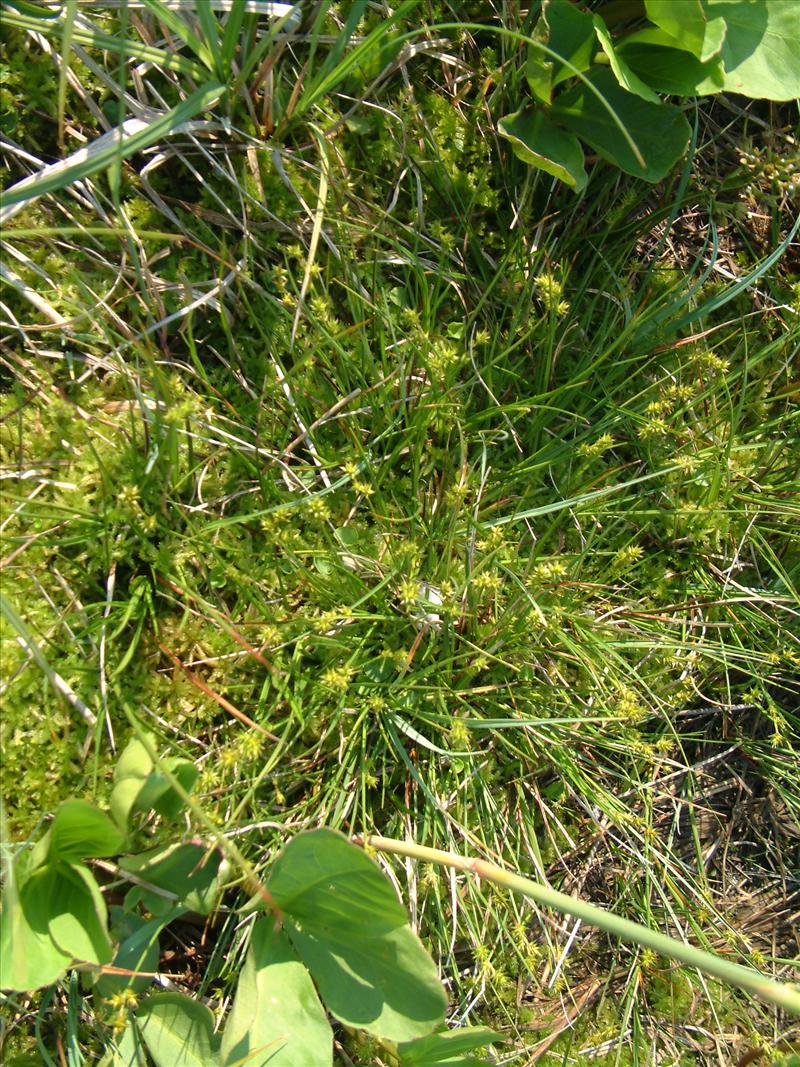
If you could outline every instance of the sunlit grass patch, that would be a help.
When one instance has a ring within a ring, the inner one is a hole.
[[[508,157],[494,142],[485,79],[504,87],[501,58],[461,40],[455,83],[443,78],[450,52],[391,57],[363,75],[316,96],[305,65],[330,53],[335,15],[288,42],[253,96],[237,95],[227,126],[189,129],[122,166],[119,186],[99,173],[78,200],[65,190],[19,213],[5,230],[20,280],[4,294],[3,587],[48,663],[97,720],[92,727],[48,684],[21,636],[4,621],[4,793],[10,833],[20,839],[68,793],[105,794],[113,755],[128,736],[124,705],[198,764],[202,805],[258,865],[296,828],[322,824],[486,855],[637,919],[787,976],[795,937],[782,911],[797,843],[797,514],[796,313],[782,298],[791,273],[767,272],[726,304],[732,279],[708,280],[707,213],[678,250],[652,245],[656,225],[685,206],[672,186],[653,191],[600,170],[580,202]],[[458,877],[397,864],[390,868],[449,985],[452,1019],[500,1024],[525,1049],[564,1029],[548,1054],[623,1063],[647,1055],[702,1056],[735,1027],[771,1032],[767,1013],[645,956]],[[182,73],[153,67],[137,91],[173,105],[183,90]],[[204,980],[222,1003],[233,968],[216,958]],[[742,902],[757,890],[774,921],[762,928]],[[780,199],[770,207],[775,247],[787,231]],[[689,1003],[705,1032],[676,1032]],[[16,44],[15,63],[40,54],[33,38]],[[118,72],[112,59],[102,84],[110,95]],[[11,150],[14,177],[28,164]],[[90,99],[96,86],[77,68]]]

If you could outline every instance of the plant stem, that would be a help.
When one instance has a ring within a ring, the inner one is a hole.
[[[196,800],[164,763],[148,735],[125,702],[121,701],[123,710],[136,736],[147,752],[153,763],[168,781],[173,790],[178,794],[183,802],[213,838],[222,852],[242,873],[244,890],[252,896],[259,896],[267,912],[272,914],[279,923],[282,919],[282,912],[274,899],[255,873],[251,865],[236,845],[225,836]]]
[[[568,914],[621,939],[649,948],[663,956],[695,968],[728,984],[746,990],[761,999],[796,1015],[800,1015],[800,990],[787,984],[777,982],[754,970],[726,960],[715,954],[677,940],[659,932],[501,868],[480,858],[471,858],[417,844],[378,836],[368,835],[355,838],[356,843],[380,852],[391,852],[411,858],[469,872],[562,913]]]

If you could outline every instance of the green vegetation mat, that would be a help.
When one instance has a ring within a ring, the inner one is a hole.
[[[689,159],[653,186],[589,157],[590,182],[581,196],[517,159],[496,124],[519,103],[525,57],[515,39],[467,28],[425,32],[402,45],[380,32],[387,11],[368,4],[356,35],[372,42],[333,85],[348,5],[325,5],[260,58],[241,93],[108,170],[27,204],[4,224],[0,422],[2,589],[13,610],[2,619],[2,781],[7,854],[38,832],[66,796],[108,801],[116,756],[131,736],[127,710],[171,753],[196,763],[200,806],[260,871],[297,830],[325,825],[352,834],[379,834],[482,857],[787,981],[797,981],[800,844],[800,407],[800,271],[790,231],[796,219],[796,108],[720,95],[685,109],[693,131]],[[797,1023],[747,997],[462,874],[386,857],[386,867],[446,984],[450,1024],[488,1025],[504,1035],[501,1063],[731,1065],[762,1046],[773,1063],[798,1040]],[[124,110],[174,107],[199,85],[192,72],[10,27],[1,48],[5,186],[103,133]],[[74,982],[46,995],[6,997],[3,1048],[74,1065],[97,1062],[103,1021]],[[244,949],[237,915],[180,928],[159,964],[175,987],[224,1012]],[[525,34],[530,16],[515,5],[432,4],[398,15],[397,32],[479,17]],[[91,13],[96,27],[163,47],[166,29],[149,10],[108,4]],[[380,1048],[337,1029],[338,1063],[388,1064]],[[144,831],[152,844],[198,832],[190,816],[174,824],[153,816]]]

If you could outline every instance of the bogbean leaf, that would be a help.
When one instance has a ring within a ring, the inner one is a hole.
[[[128,828],[128,818],[135,805],[137,797],[141,791],[143,780],[132,777],[128,777],[117,782],[114,786],[109,803],[112,814],[118,826],[126,832]]]
[[[726,33],[719,53],[725,69],[724,89],[753,98],[780,101],[792,100],[800,96],[800,4],[791,0],[702,0],[704,10],[709,18],[724,18]]]
[[[516,155],[524,161],[558,178],[577,192],[582,191],[587,182],[583,152],[577,138],[572,134],[555,126],[540,109],[524,108],[501,119],[498,125],[498,132],[510,141]]]
[[[156,769],[149,774],[135,802],[136,808],[142,810],[153,809],[165,817],[173,818],[182,810],[184,803],[183,797],[175,790],[167,777]],[[199,774],[193,762],[177,757],[167,757],[162,762],[167,771],[175,777],[186,793],[191,792]]]
[[[72,955],[64,952],[55,945],[45,923],[39,930],[32,926],[22,905],[21,892],[12,866],[0,905],[0,988],[17,992],[30,991],[52,984],[64,975],[72,960]]]
[[[147,741],[147,745],[137,736],[132,737],[120,755],[115,768],[114,775],[115,783],[127,777],[144,778],[149,774],[153,766],[153,762],[148,746],[155,747],[155,738],[153,734],[147,732],[144,736]]]
[[[298,959],[284,933],[276,929],[274,919],[268,916],[257,921],[253,929],[250,945],[238,982],[233,1006],[225,1028],[221,1050],[223,1064],[231,1066],[244,1062],[250,1067],[295,1067],[299,1064],[313,1064],[317,1067],[327,1067],[333,1063],[333,1033],[308,971]]]
[[[690,53],[679,49],[674,39],[657,27],[650,27],[629,35],[617,47],[617,52],[640,79],[659,92],[681,96],[693,96],[712,95],[722,90],[725,76],[721,58],[717,56],[707,62],[702,62]]]
[[[134,1023],[130,1020],[123,1033],[107,1048],[97,1067],[148,1067],[145,1049]]]
[[[541,42],[570,65],[560,61],[534,46],[530,46],[525,72],[527,81],[535,97],[543,103],[550,103],[554,87],[575,74],[576,70],[582,72],[589,69],[596,47],[595,33],[592,18],[567,0],[545,0],[541,18],[533,33],[534,40]]]
[[[275,860],[270,873],[268,888],[281,908],[297,923],[311,924],[320,931],[337,928],[364,932],[369,936],[379,936],[407,923],[407,915],[390,884],[373,861],[360,849],[350,843],[342,834],[326,829],[301,833],[291,840]]]
[[[218,893],[218,874],[222,857],[218,851],[211,850],[201,842],[188,842],[156,849],[133,856],[120,858],[119,866],[161,892],[154,891],[139,885],[133,887],[126,896],[125,907],[130,911],[135,903],[142,903],[155,915],[163,918],[179,903],[186,909],[204,915],[209,914],[215,906]]]
[[[71,799],[63,802],[57,810],[49,830],[48,858],[52,861],[62,860],[69,863],[83,859],[110,856],[118,852],[124,843],[124,836],[107,815],[90,803],[80,799]]]
[[[112,967],[131,972],[157,972],[159,963],[160,951],[158,936],[166,922],[164,918],[146,920],[119,907],[111,908],[114,925],[114,932],[119,944],[112,961]],[[138,995],[148,989],[154,979],[148,975],[103,973],[95,983],[95,991],[106,999],[125,989],[130,989]]]
[[[147,733],[147,745],[134,736],[122,752],[114,774],[114,786],[110,800],[111,813],[118,825],[127,830],[130,815],[133,810],[148,810],[152,808],[165,817],[175,817],[183,806],[183,798],[173,787],[167,776],[154,766],[148,747],[155,748],[155,737]],[[166,770],[175,777],[186,792],[191,792],[197,778],[197,769],[191,761],[175,757],[167,757],[162,762]]]
[[[267,887],[285,914],[285,928],[298,954],[312,974],[326,1008],[340,1021],[393,1041],[406,1041],[428,1033],[443,1022],[446,998],[433,961],[407,923],[406,916],[391,887],[374,862],[341,835],[328,829],[299,834],[282,850],[271,871]]]
[[[110,799],[110,807],[112,815],[119,826],[127,830],[129,817],[145,781],[153,768],[153,761],[145,744],[137,737],[133,737],[121,753],[114,771],[114,784]],[[147,737],[155,744],[155,738],[148,733]]]
[[[700,61],[701,68],[714,59],[722,64],[723,75],[722,88],[751,97],[782,101],[800,97],[800,64],[797,59],[800,36],[800,5],[792,0],[683,0],[679,5],[672,0],[646,0],[647,16],[668,36],[669,56],[654,59],[662,69],[661,82],[669,65],[673,66],[672,80],[685,84],[692,79],[682,70],[683,60],[673,51],[684,49]],[[630,48],[641,34],[633,34],[622,50],[631,62]],[[640,63],[649,57],[640,51],[637,57]],[[694,81],[698,72],[694,65]],[[704,88],[702,92],[717,91]]]
[[[703,64],[719,54],[726,34],[726,24],[722,18],[709,13],[703,0],[681,0],[681,4],[676,4],[674,0],[645,0],[645,10],[648,18],[673,39],[675,48],[691,53]]]
[[[616,50],[608,29],[600,16],[594,15],[595,31],[603,51],[609,61],[610,67],[620,86],[626,90],[644,99],[657,104],[661,102],[657,94],[638,77]]]
[[[35,872],[24,883],[20,892],[20,902],[30,927],[41,935],[48,934],[57,948],[68,958],[101,965],[111,961],[112,948],[107,929],[107,910],[98,886],[91,872],[83,866],[58,862],[48,864]]]
[[[423,1035],[443,1021],[446,999],[432,960],[410,927],[404,926],[377,937],[353,936],[346,938],[332,934],[321,937],[288,921],[286,930],[300,957],[312,973],[327,1009],[344,1024],[363,1029],[379,1037],[395,1041],[406,1040]]]
[[[334,535],[343,547],[352,549],[358,547],[361,536],[358,530],[352,527],[341,527],[334,530]]]
[[[626,91],[620,87],[611,71],[597,67],[586,76],[611,107],[635,143],[642,159],[637,157],[618,124],[597,96],[584,83],[577,83],[557,98],[551,109],[552,116],[590,146],[600,155],[626,172],[655,183],[664,177],[686,150],[690,135],[689,124],[678,108],[665,103],[654,104]]]
[[[156,1067],[220,1067],[219,1039],[214,1033],[214,1018],[211,1010],[198,1001],[178,993],[167,992],[153,995],[140,1003],[136,1013],[136,1026]]]
[[[476,1049],[489,1045],[502,1039],[499,1034],[485,1027],[467,1027],[460,1029],[434,1033],[410,1042],[401,1043],[398,1048],[402,1067],[479,1067],[487,1062],[467,1055]]]

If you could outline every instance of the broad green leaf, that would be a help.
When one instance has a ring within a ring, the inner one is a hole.
[[[119,826],[127,830],[129,816],[144,785],[153,768],[153,762],[147,747],[139,738],[134,736],[121,753],[114,771],[114,783],[109,804],[112,815]],[[152,734],[147,734],[148,741],[155,747],[155,739]]]
[[[779,101],[792,100],[800,96],[800,6],[795,0],[703,0],[703,7],[709,18],[724,18],[727,29],[720,53],[725,70],[724,89],[753,98]]]
[[[342,527],[336,529],[334,532],[336,539],[346,548],[352,548],[358,546],[361,536],[358,530],[352,527]]]
[[[168,778],[158,770],[154,770],[147,777],[135,802],[136,808],[142,810],[153,809],[163,816],[173,818],[180,812],[184,804],[183,798],[172,786]],[[176,757],[167,757],[162,761],[165,769],[177,779],[185,792],[190,793],[197,779],[198,771],[192,762]]]
[[[72,960],[72,956],[61,951],[53,942],[46,925],[41,929],[34,929],[30,923],[22,905],[20,889],[12,866],[0,905],[0,989],[11,990],[18,992],[31,991],[52,984],[64,975]]]
[[[559,56],[560,60],[532,45],[529,50],[525,74],[532,92],[541,102],[551,103],[553,87],[580,72],[589,69],[596,47],[595,33],[592,18],[567,0],[545,0],[541,18],[533,33],[533,39],[544,44]]]
[[[158,892],[145,886],[134,886],[126,894],[124,900],[124,908],[131,913],[135,913],[140,906],[157,918],[163,920],[174,913],[179,900],[169,891]]]
[[[120,755],[114,773],[114,783],[130,777],[142,779],[147,777],[153,767],[153,761],[147,746],[135,735],[130,740]],[[155,748],[156,741],[154,735],[148,732],[144,734],[148,744]]]
[[[290,841],[277,857],[270,871],[268,889],[282,910],[298,923],[323,933],[330,929],[339,932],[379,936],[407,923],[407,914],[388,881],[370,858],[338,832],[322,829],[299,834]]]
[[[552,106],[551,115],[598,152],[601,156],[630,174],[655,182],[664,177],[686,150],[691,135],[688,123],[679,108],[663,103],[656,105],[622,89],[609,69],[596,68],[587,75],[590,82],[602,94],[633,139],[644,161],[638,159],[609,112],[585,84],[579,83],[559,96]]]
[[[127,830],[129,814],[135,809],[136,800],[142,789],[144,779],[132,777],[126,777],[114,785],[109,802],[109,806],[114,820],[121,829]]]
[[[446,998],[431,958],[407,924],[405,912],[389,884],[373,861],[339,834],[327,829],[298,834],[285,848],[273,866],[267,888],[285,913],[285,928],[298,953],[313,975],[325,1006],[340,1021],[394,1041],[409,1040],[429,1032],[443,1022]]]
[[[465,1028],[434,1033],[411,1042],[401,1043],[398,1047],[402,1067],[471,1067],[487,1062],[466,1055],[474,1050],[503,1040],[499,1034],[485,1027],[465,1027]]]
[[[112,959],[112,948],[107,929],[107,914],[104,899],[94,878],[86,867],[58,862],[39,868],[23,885],[20,894],[20,901],[27,920],[32,928],[42,935],[48,933],[59,950],[71,959],[97,964],[106,964]]]
[[[704,63],[688,52],[680,50],[673,39],[660,28],[651,27],[627,36],[616,48],[630,68],[646,83],[658,92],[681,96],[693,96],[712,95],[722,90],[724,81],[724,69],[719,55]]]
[[[524,161],[539,168],[563,181],[577,192],[582,191],[587,182],[583,152],[577,138],[572,134],[555,126],[540,109],[526,108],[501,119],[498,124],[498,132],[510,141],[517,156]]]
[[[147,746],[135,736],[129,743],[121,755],[114,773],[114,786],[110,800],[110,808],[113,816],[118,825],[126,828],[132,810],[153,810],[166,817],[173,817],[178,814],[183,806],[183,799],[172,786],[165,774],[155,768]],[[163,760],[163,765],[179,782],[186,792],[190,792],[197,780],[197,769],[190,761],[176,757],[168,757]],[[146,734],[150,747],[155,748],[156,742],[153,734]]]
[[[0,196],[0,205],[6,209],[17,203],[25,202],[56,191],[101,171],[119,161],[139,152],[174,132],[184,123],[213,106],[225,92],[225,86],[216,82],[207,82],[168,112],[149,122],[130,118],[126,123],[72,154],[64,160],[48,165],[40,171],[18,182]]]
[[[333,1063],[333,1034],[307,969],[297,958],[284,933],[276,930],[274,918],[268,917],[255,922],[248,951],[238,982],[233,1006],[224,1031],[221,1050],[223,1064],[231,1066],[243,1062],[250,1067],[296,1067],[300,1064],[327,1067]]]
[[[220,853],[199,842],[189,842],[151,850],[141,854],[120,859],[118,866],[165,893],[149,892],[146,886],[135,886],[126,897],[126,908],[130,908],[134,900],[143,902],[156,915],[162,917],[173,908],[176,900],[189,910],[204,915],[209,914],[215,906],[218,893],[218,873],[221,860]]]
[[[163,918],[146,920],[137,915],[126,912],[122,908],[116,907],[111,909],[114,920],[114,934],[119,944],[112,961],[112,967],[134,972],[157,972],[159,963],[160,951],[158,936],[167,920]],[[154,980],[145,974],[139,977],[133,975],[104,973],[99,976],[95,983],[95,991],[105,999],[128,988],[139,994],[147,990]]]
[[[525,76],[532,93],[536,100],[548,105],[552,100],[554,60],[548,54],[534,44],[529,44],[525,69]],[[541,16],[531,35],[536,43],[547,44],[549,33],[543,16]]]
[[[87,801],[79,799],[70,799],[62,803],[57,810],[49,831],[49,858],[53,861],[61,860],[71,862],[87,858],[103,857],[113,855],[119,851],[124,841],[124,836],[106,814]]]
[[[594,21],[596,34],[602,49],[609,61],[610,66],[620,86],[628,91],[644,99],[657,104],[661,102],[656,93],[635,74],[616,50],[610,34],[603,20],[595,14]]]
[[[168,992],[156,994],[142,1001],[136,1012],[136,1026],[156,1067],[220,1067],[219,1038],[213,1033],[214,1019],[212,1012],[204,1005],[182,994]]]
[[[675,41],[674,47],[691,53],[703,64],[719,54],[726,34],[726,26],[724,21],[708,12],[703,0],[682,0],[678,3],[674,0],[645,0],[645,10],[648,18]]]
[[[133,1022],[129,1021],[119,1038],[113,1043],[108,1046],[97,1067],[148,1067],[146,1055],[141,1039]]]
[[[394,1041],[409,1040],[425,1034],[442,1023],[447,1001],[433,962],[420,941],[407,925],[376,937],[340,936],[335,931],[322,938],[287,920],[286,930],[299,955],[311,972],[326,1008],[344,1024],[364,1029],[376,1036]]]
[[[686,49],[703,62],[715,57],[724,65],[722,88],[751,97],[775,100],[790,100],[800,96],[800,64],[797,59],[800,42],[800,5],[792,0],[686,0],[679,5],[672,0],[646,0],[647,15],[669,36],[672,47]],[[672,80],[684,85],[698,80],[695,66],[692,75],[684,74],[679,56],[657,57],[652,53],[638,52],[636,70],[650,84],[656,83],[645,75],[642,66],[650,57],[659,64],[661,82],[673,63]],[[632,45],[642,41],[642,31],[626,40],[623,52],[633,68]],[[704,86],[698,92],[717,91]]]

